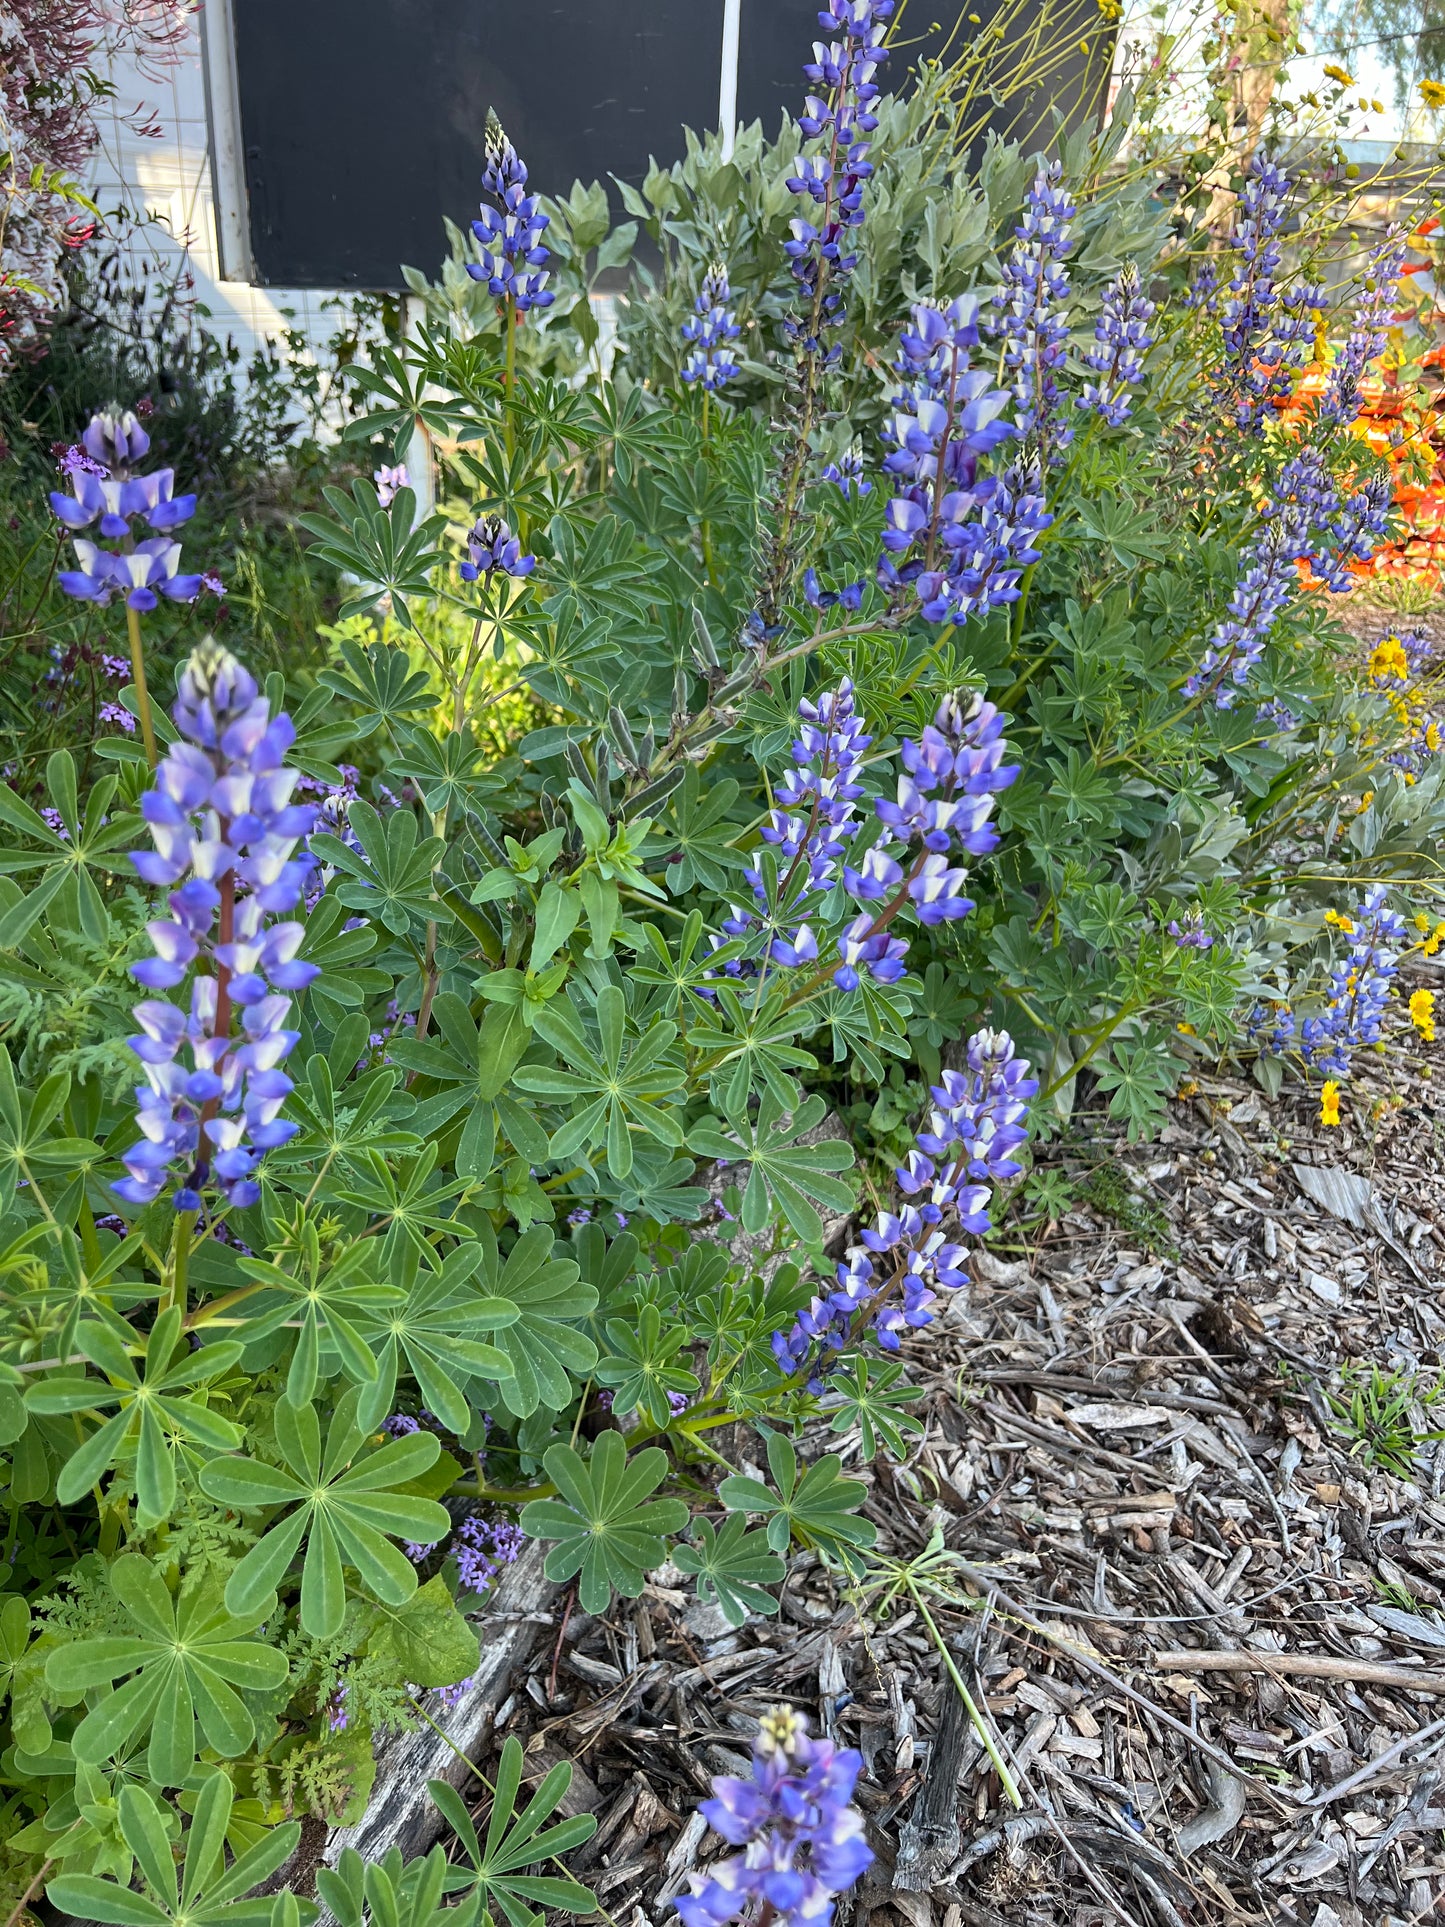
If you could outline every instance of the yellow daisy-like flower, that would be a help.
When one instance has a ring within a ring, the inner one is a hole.
[[[1409,1003],[1409,1015],[1424,1042],[1433,1042],[1436,1036],[1434,1011],[1435,993],[1429,989],[1421,988],[1412,993]]]
[[[1326,911],[1324,917],[1325,924],[1339,929],[1342,933],[1352,934],[1354,930],[1353,921],[1348,917],[1332,909]]]
[[[1441,922],[1436,925],[1432,934],[1421,946],[1422,954],[1428,957],[1434,956],[1445,940],[1445,922]]]
[[[1430,919],[1421,912],[1414,917],[1414,928],[1422,934],[1430,932],[1431,927]]]
[[[1322,1127],[1337,1127],[1340,1122],[1339,1106],[1340,1086],[1336,1080],[1327,1080],[1322,1088],[1319,1122]]]
[[[1324,76],[1345,88],[1351,88],[1355,87],[1355,81],[1345,68],[1337,64],[1327,63],[1323,69]]]
[[[1357,813],[1363,813],[1368,809],[1374,798],[1374,791],[1367,790],[1363,793],[1358,806]]]
[[[1375,682],[1390,679],[1408,680],[1409,664],[1403,647],[1397,636],[1385,637],[1376,647],[1369,658],[1369,674]]]
[[[1445,106],[1445,84],[1434,80],[1421,81],[1419,91],[1422,99],[1428,108],[1436,111]]]

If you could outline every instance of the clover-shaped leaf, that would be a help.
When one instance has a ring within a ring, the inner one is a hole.
[[[239,1756],[254,1741],[254,1718],[236,1690],[272,1691],[287,1677],[287,1659],[278,1649],[247,1637],[274,1603],[269,1592],[247,1613],[231,1614],[206,1584],[174,1599],[157,1569],[139,1554],[126,1553],[110,1568],[110,1586],[134,1631],[77,1641],[51,1651],[46,1663],[46,1684],[57,1693],[77,1696],[131,1673],[134,1677],[87,1712],[71,1741],[77,1758],[95,1764],[112,1757],[148,1724],[150,1733],[147,1767],[157,1786],[178,1786],[188,1778],[197,1754],[197,1725],[207,1744],[228,1759]]]
[[[840,1477],[841,1461],[836,1454],[826,1454],[799,1474],[797,1455],[790,1441],[780,1433],[767,1433],[767,1457],[777,1491],[753,1478],[733,1474],[721,1483],[717,1494],[729,1511],[767,1515],[767,1542],[776,1553],[785,1554],[792,1539],[841,1559],[852,1570],[859,1569],[855,1548],[873,1546],[878,1534],[870,1522],[853,1516],[868,1494],[866,1485]]]
[[[641,1503],[662,1481],[668,1472],[667,1454],[657,1447],[644,1448],[628,1460],[623,1434],[608,1430],[596,1440],[589,1463],[571,1446],[554,1445],[545,1452],[543,1464],[560,1497],[533,1501],[520,1514],[521,1527],[531,1537],[558,1542],[546,1556],[545,1569],[548,1578],[560,1582],[579,1574],[578,1598],[586,1613],[605,1612],[614,1590],[623,1597],[635,1597],[641,1592],[647,1571],[661,1563],[666,1553],[665,1535],[679,1530],[687,1523],[688,1509],[682,1500],[664,1499],[648,1504]]]
[[[434,1544],[451,1528],[451,1517],[440,1504],[399,1490],[431,1468],[441,1452],[438,1439],[424,1430],[357,1456],[367,1434],[357,1410],[365,1388],[353,1387],[342,1395],[332,1416],[323,1457],[318,1417],[312,1404],[294,1406],[282,1398],[275,1407],[276,1438],[287,1470],[252,1459],[226,1457],[204,1467],[199,1482],[210,1497],[243,1511],[294,1507],[268,1529],[231,1574],[225,1595],[228,1608],[239,1614],[251,1613],[278,1586],[305,1539],[306,1547],[300,1598],[301,1625],[313,1638],[331,1638],[343,1624],[346,1596],[342,1563],[351,1564],[365,1586],[387,1605],[401,1605],[417,1588],[416,1570],[390,1538]]]
[[[696,1576],[698,1597],[704,1604],[716,1602],[730,1626],[741,1625],[749,1612],[775,1616],[779,1610],[779,1601],[763,1588],[779,1582],[785,1574],[784,1560],[770,1548],[764,1531],[749,1531],[741,1513],[727,1518],[717,1532],[708,1520],[699,1518],[693,1525],[694,1543],[677,1545],[671,1557],[681,1572]]]

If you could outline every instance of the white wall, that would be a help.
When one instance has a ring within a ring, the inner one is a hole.
[[[206,84],[199,16],[193,13],[180,59],[173,65],[138,70],[133,60],[124,61],[114,74],[116,98],[98,107],[103,142],[93,167],[89,190],[104,214],[121,205],[152,219],[142,243],[177,264],[187,261],[194,277],[196,298],[211,313],[204,325],[220,337],[232,337],[247,360],[256,348],[293,326],[319,347],[336,328],[339,316],[323,310],[327,291],[262,288],[223,278],[208,135]],[[149,138],[137,125],[155,125],[159,134]],[[226,11],[212,1],[214,18]]]

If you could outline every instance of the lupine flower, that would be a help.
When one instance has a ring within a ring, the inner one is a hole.
[[[1180,948],[1195,948],[1202,951],[1212,948],[1214,940],[1204,929],[1201,910],[1194,908],[1187,912],[1183,920],[1171,920],[1167,926],[1167,933]]]
[[[871,492],[873,484],[866,478],[863,458],[861,452],[851,448],[837,462],[828,464],[822,471],[822,479],[833,484],[845,498],[853,494],[860,497]]]
[[[1026,198],[1023,219],[1015,231],[1017,242],[1004,262],[1002,284],[994,297],[995,329],[1004,339],[1004,361],[1012,372],[1019,433],[1032,437],[1046,467],[1059,459],[1072,438],[1072,430],[1058,419],[1063,402],[1055,376],[1067,353],[1069,278],[1063,263],[1074,249],[1069,229],[1078,211],[1061,185],[1062,171],[1058,161],[1040,167]]]
[[[389,507],[400,490],[411,486],[409,472],[404,462],[391,466],[383,465],[374,472],[373,479],[377,493],[379,505],[384,508]]]
[[[320,973],[297,955],[305,933],[302,923],[270,921],[297,906],[311,865],[292,853],[314,825],[315,811],[290,801],[298,773],[283,762],[296,731],[285,713],[273,718],[253,678],[229,653],[208,638],[183,670],[173,717],[181,738],[162,760],[141,807],[155,846],[130,857],[144,883],[169,890],[170,915],[147,924],[156,955],[131,967],[146,990],[168,992],[192,977],[187,1008],[158,995],[134,1007],[142,1033],[130,1040],[147,1078],[137,1091],[141,1140],[122,1156],[128,1175],[111,1187],[131,1204],[148,1204],[172,1183],[177,1210],[201,1210],[205,1186],[213,1183],[235,1209],[255,1203],[261,1191],[252,1174],[263,1152],[287,1142],[298,1127],[278,1115],[293,1084],[279,1067],[300,1036],[285,1027],[292,995]]]
[[[989,1186],[1018,1176],[1022,1168],[1012,1155],[1027,1139],[1026,1107],[1039,1088],[1006,1031],[981,1030],[969,1041],[965,1072],[948,1071],[931,1092],[935,1107],[906,1162],[895,1173],[907,1200],[898,1212],[883,1211],[837,1268],[834,1291],[815,1297],[788,1333],[774,1332],[771,1343],[778,1364],[788,1375],[807,1368],[811,1390],[821,1389],[824,1374],[867,1320],[882,1349],[898,1350],[903,1331],[931,1324],[937,1289],[953,1289],[965,1282],[967,1253],[939,1227],[952,1215],[963,1232],[981,1235],[990,1228]],[[875,1260],[889,1259],[881,1276]]]
[[[1353,1051],[1380,1041],[1388,998],[1396,975],[1405,931],[1404,919],[1389,909],[1385,886],[1377,884],[1368,892],[1353,917],[1338,923],[1352,937],[1349,953],[1332,974],[1328,1005],[1321,1014],[1306,1018],[1301,1027],[1301,1046],[1306,1062],[1334,1077],[1348,1076]]]
[[[1292,598],[1298,583],[1297,558],[1308,546],[1308,525],[1300,509],[1289,505],[1268,522],[1241,557],[1240,575],[1226,617],[1218,626],[1198,666],[1183,687],[1190,697],[1211,693],[1218,709],[1230,709],[1238,699],[1238,691],[1262,656],[1278,616]]]
[[[970,367],[970,351],[979,343],[977,297],[966,293],[942,309],[922,302],[912,310],[913,326],[901,332],[896,369],[910,386],[894,397],[894,412],[884,431],[895,447],[883,465],[894,476],[896,492],[887,509],[878,579],[887,590],[912,582],[925,618],[934,622],[955,621],[1017,599],[1021,569],[1039,558],[1031,539],[1053,519],[1044,510],[1037,458],[1011,465],[1001,476],[980,477],[979,459],[1013,436],[1017,429],[1002,417],[1009,396],[993,386],[990,372]]]
[[[682,380],[688,384],[700,382],[705,391],[715,392],[739,373],[738,364],[728,344],[739,336],[740,328],[728,304],[731,297],[726,267],[718,262],[708,273],[694,305],[694,315],[682,325],[682,337],[693,346],[681,371]]]
[[[819,150],[798,159],[786,183],[790,191],[811,201],[817,219],[795,218],[790,222],[791,238],[784,244],[802,299],[803,315],[784,322],[790,340],[804,353],[832,365],[841,349],[824,345],[824,331],[843,321],[843,298],[838,286],[855,268],[858,257],[849,237],[864,221],[863,190],[873,171],[867,138],[879,124],[871,110],[881,91],[873,78],[887,55],[882,43],[895,0],[827,0],[818,17],[825,30],[839,36],[829,43],[815,43],[814,60],[802,69],[814,89],[798,122],[805,137],[819,143]]]
[[[1312,313],[1324,304],[1323,290],[1305,283],[1279,289],[1276,280],[1282,257],[1279,235],[1288,211],[1292,184],[1287,174],[1261,149],[1250,160],[1232,241],[1239,262],[1221,308],[1222,356],[1211,383],[1243,432],[1259,435],[1275,401],[1287,395],[1313,335]]]
[[[1142,294],[1137,267],[1128,263],[1105,289],[1095,330],[1095,342],[1085,355],[1085,363],[1099,378],[1085,385],[1077,401],[1081,409],[1097,412],[1110,427],[1119,427],[1132,415],[1128,391],[1142,379],[1144,357],[1155,339],[1148,331],[1156,306]]]
[[[535,567],[535,557],[522,553],[520,541],[513,534],[505,520],[497,515],[486,515],[478,518],[467,536],[468,560],[460,564],[459,573],[465,581],[474,581],[498,572],[519,578],[529,576]]]
[[[786,1927],[829,1927],[835,1897],[851,1887],[874,1859],[865,1839],[862,1815],[849,1803],[863,1763],[860,1754],[810,1737],[803,1715],[781,1705],[764,1713],[754,1745],[752,1776],[746,1780],[728,1776],[714,1777],[714,1795],[698,1809],[724,1841],[744,1851],[689,1876],[692,1891],[673,1902],[686,1927],[717,1927],[741,1917],[774,1919]]]
[[[483,188],[501,204],[497,210],[483,203],[480,218],[472,223],[472,231],[479,245],[481,263],[467,262],[467,272],[473,279],[486,282],[490,292],[500,300],[510,302],[518,315],[552,305],[556,295],[545,287],[549,276],[543,269],[551,254],[540,239],[550,220],[539,208],[538,197],[525,194],[528,172],[493,111],[489,109],[485,132]]]
[[[1269,1006],[1255,1005],[1246,1020],[1246,1031],[1262,1055],[1278,1057],[1294,1046],[1297,1030],[1296,1019],[1287,1004],[1275,1004]]]
[[[1367,368],[1384,350],[1406,245],[1404,237],[1393,229],[1371,254],[1363,284],[1356,297],[1349,334],[1331,364],[1326,389],[1318,407],[1322,419],[1347,426],[1356,420],[1360,411],[1360,384]]]
[[[1288,734],[1299,727],[1299,720],[1286,704],[1277,699],[1258,706],[1255,719],[1272,734]]]
[[[196,494],[174,495],[174,472],[169,467],[141,475],[133,467],[149,450],[150,438],[131,413],[94,415],[83,436],[83,447],[65,451],[61,471],[74,483],[75,493],[51,492],[51,509],[64,527],[75,532],[99,520],[99,534],[107,541],[129,540],[137,516],[159,533],[121,551],[105,549],[77,536],[74,542],[79,568],[57,573],[57,584],[71,597],[106,605],[118,589],[130,607],[142,612],[156,608],[158,593],[179,601],[193,601],[205,584],[203,576],[179,574],[181,548],[169,535],[195,513]]]

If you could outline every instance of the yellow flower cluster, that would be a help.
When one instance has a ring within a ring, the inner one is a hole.
[[[1428,79],[1421,82],[1419,90],[1422,99],[1428,108],[1436,111],[1445,106],[1445,85],[1437,81]]]
[[[1431,919],[1420,913],[1414,920],[1416,929],[1422,936],[1423,940],[1419,946],[1422,956],[1433,957],[1445,941],[1445,921],[1436,922],[1432,928]]]
[[[1409,662],[1399,637],[1392,635],[1383,639],[1374,649],[1369,660],[1369,673],[1373,681],[1379,682],[1390,680],[1408,681],[1410,674]]]
[[[1352,89],[1355,85],[1354,79],[1345,68],[1337,64],[1327,63],[1323,69],[1325,77],[1334,81],[1342,87]]]
[[[1349,917],[1332,909],[1325,911],[1324,918],[1325,924],[1337,928],[1344,934],[1352,934],[1354,930],[1354,924]]]
[[[1409,1015],[1424,1042],[1433,1042],[1436,1035],[1434,1010],[1435,992],[1421,987],[1412,994],[1409,1003]]]
[[[1338,1081],[1332,1079],[1325,1082],[1321,1090],[1321,1104],[1319,1120],[1320,1125],[1326,1127],[1338,1126],[1340,1122],[1339,1102],[1340,1096],[1340,1086]]]

